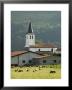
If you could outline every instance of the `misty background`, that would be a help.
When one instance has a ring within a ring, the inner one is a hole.
[[[31,20],[33,30],[35,34],[36,38],[36,43],[52,43],[60,47],[61,45],[61,12],[59,11],[12,11],[11,14],[11,50],[13,51],[18,50],[22,50],[24,49],[25,41],[25,34],[26,34],[28,30],[29,23]]]

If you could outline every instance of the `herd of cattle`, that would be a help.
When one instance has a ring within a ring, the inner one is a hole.
[[[37,72],[35,71],[41,70],[47,66],[38,66],[38,68],[33,69],[32,72]],[[13,71],[17,72],[23,72],[23,70],[19,68],[18,68]],[[25,71],[28,72],[31,70],[31,65],[29,68],[25,68]],[[50,70],[50,73],[56,73],[56,71],[54,70]],[[52,66],[49,68],[54,68]]]

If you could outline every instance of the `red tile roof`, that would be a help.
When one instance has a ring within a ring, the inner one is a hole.
[[[27,52],[29,51],[13,51],[12,53],[11,51],[11,56],[16,56]]]
[[[11,54],[12,58],[14,56],[16,56],[27,53],[27,52],[31,52],[42,56],[45,54],[36,53],[38,52],[26,51],[15,51],[11,52]]]
[[[37,44],[33,46],[29,46],[32,48],[56,48],[58,47],[52,44],[51,44],[39,43],[41,44]]]

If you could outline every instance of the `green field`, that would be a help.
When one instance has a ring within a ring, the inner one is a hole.
[[[27,66],[23,67],[15,67],[11,68],[11,79],[60,79],[61,77],[61,65],[45,65],[47,66],[42,67],[44,66],[36,66],[30,67],[32,66],[29,67],[25,67]],[[55,71],[55,73],[50,73],[50,71]],[[22,70],[20,73],[19,70]],[[39,69],[40,69],[40,70],[39,71]],[[28,70],[30,71],[27,71]],[[36,71],[35,72],[35,70],[36,70]],[[33,73],[33,71],[34,71],[34,72]]]

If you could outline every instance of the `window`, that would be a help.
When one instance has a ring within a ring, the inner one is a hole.
[[[40,49],[39,50],[40,52]]]
[[[43,60],[43,63],[46,63],[46,60]]]
[[[54,60],[54,63],[56,63],[56,60]]]
[[[53,48],[51,50],[53,53]]]
[[[25,60],[21,61],[24,63],[25,63]]]
[[[33,61],[29,60],[29,64],[30,63]]]
[[[31,40],[31,35],[30,38]]]

